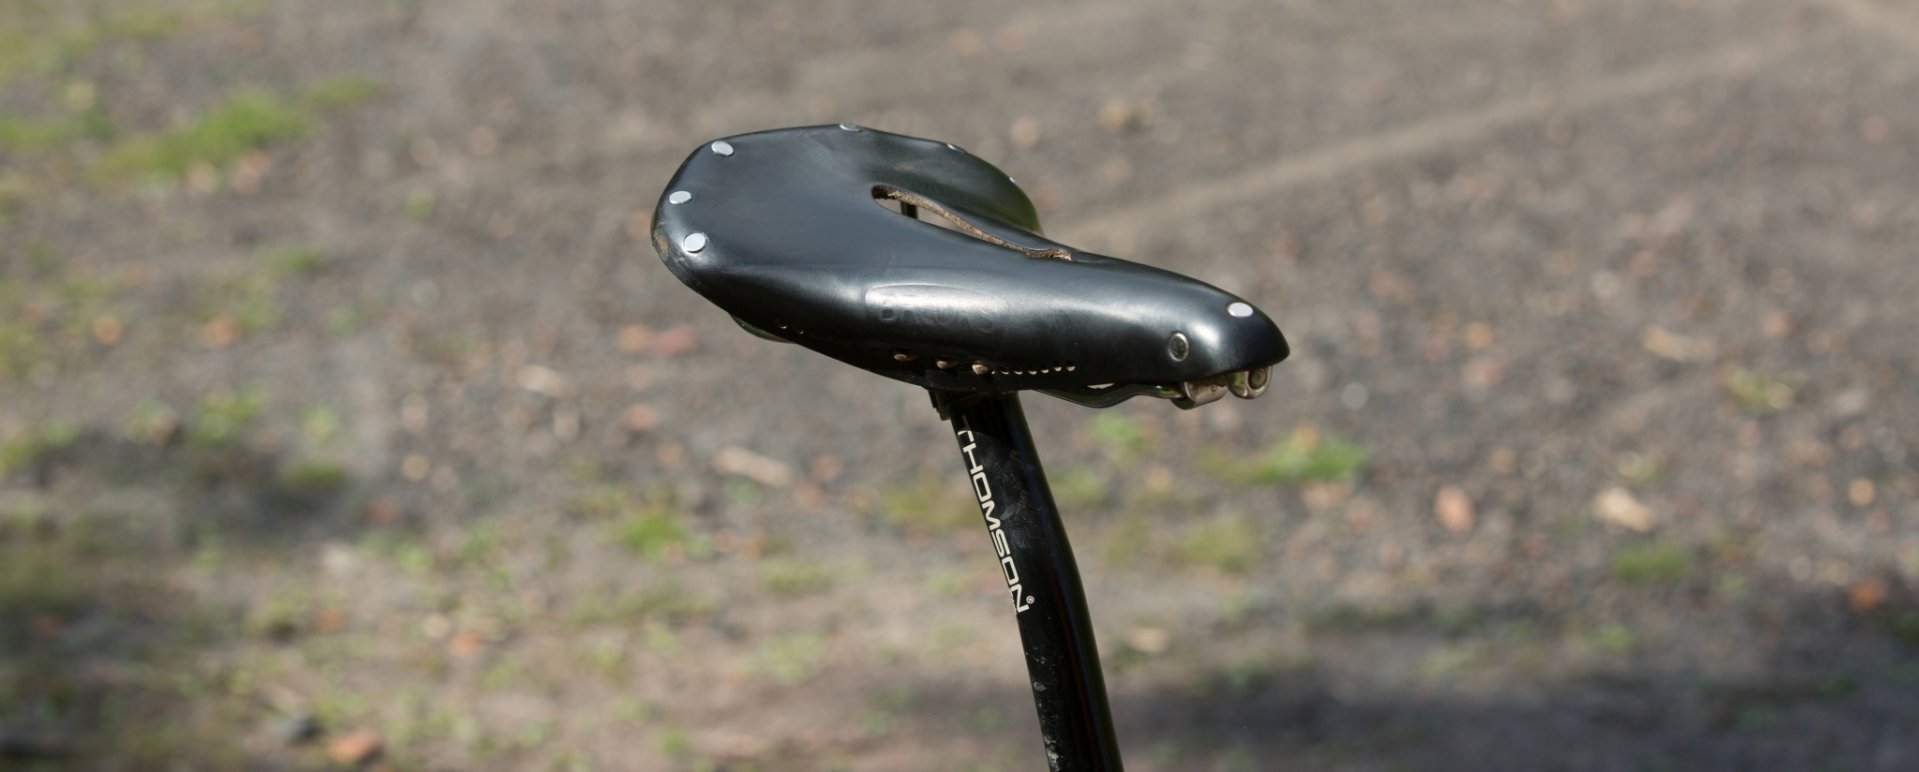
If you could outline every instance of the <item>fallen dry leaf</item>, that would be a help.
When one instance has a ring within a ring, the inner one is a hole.
[[[1701,362],[1711,360],[1714,355],[1714,346],[1709,339],[1684,336],[1674,333],[1656,325],[1646,327],[1642,334],[1642,346],[1648,352],[1667,360],[1682,362]]]
[[[363,513],[363,519],[370,524],[381,525],[392,523],[400,519],[403,513],[402,509],[396,500],[386,497],[378,497],[368,502]]]
[[[648,349],[657,357],[673,357],[697,349],[698,339],[696,331],[689,325],[678,325],[653,334]]]
[[[1885,582],[1875,578],[1861,580],[1851,585],[1848,592],[1849,605],[1855,613],[1865,614],[1873,611],[1884,603],[1888,595],[1888,588]]]
[[[1615,486],[1602,491],[1594,500],[1594,515],[1605,522],[1639,532],[1644,532],[1653,528],[1653,515],[1651,510],[1639,501],[1625,488]]]
[[[348,617],[344,610],[336,607],[326,607],[315,612],[312,616],[309,627],[311,633],[323,635],[339,632],[347,626]]]
[[[448,641],[448,650],[453,656],[461,658],[470,658],[477,655],[484,649],[485,639],[476,631],[469,629],[463,629],[453,635]]]
[[[720,450],[713,458],[712,465],[717,472],[745,477],[772,488],[784,488],[792,484],[795,474],[793,469],[785,463],[741,447],[730,446]]]
[[[1163,653],[1169,649],[1171,641],[1170,632],[1163,628],[1142,626],[1130,629],[1126,635],[1126,642],[1129,648],[1144,654],[1154,655]]]
[[[1468,532],[1473,528],[1475,521],[1474,504],[1468,495],[1458,486],[1447,485],[1441,488],[1435,498],[1434,512],[1441,525],[1452,533],[1461,534]]]
[[[381,740],[373,731],[364,729],[358,729],[328,741],[327,748],[328,755],[334,762],[345,765],[353,765],[363,763],[377,756],[381,749]]]
[[[240,327],[237,321],[233,317],[226,315],[220,315],[209,321],[202,326],[200,332],[201,341],[205,345],[212,348],[222,348],[231,344],[237,339],[240,333]]]

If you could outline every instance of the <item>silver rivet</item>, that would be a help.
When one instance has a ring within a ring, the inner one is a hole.
[[[1175,332],[1168,339],[1168,352],[1174,361],[1184,361],[1190,353],[1190,344],[1188,339],[1182,332]]]
[[[1010,183],[1017,187],[1018,185],[1017,180],[1009,176],[1007,178]]]
[[[957,152],[965,152],[952,143],[945,143],[945,146],[950,150]]]
[[[712,142],[710,148],[717,154],[723,156],[732,156],[735,150],[731,144],[723,140]]]
[[[897,361],[902,363],[914,361],[918,356],[905,352],[895,352],[892,357]]]
[[[956,360],[944,358],[936,358],[935,363],[936,367],[943,370],[947,369],[951,369],[957,366],[958,362]]]
[[[1246,303],[1242,302],[1233,302],[1228,307],[1228,312],[1230,316],[1238,318],[1244,318],[1252,316],[1254,312],[1253,307]]]
[[[838,128],[850,132],[859,132],[863,130],[860,126],[850,123],[840,123]]]
[[[975,362],[971,366],[972,372],[977,375],[987,375],[990,371],[990,367],[982,363]]]
[[[697,231],[686,236],[682,241],[682,249],[689,254],[701,252],[708,244],[708,237],[703,233]]]
[[[692,199],[692,195],[689,191],[680,190],[669,193],[668,202],[676,205],[686,203]]]

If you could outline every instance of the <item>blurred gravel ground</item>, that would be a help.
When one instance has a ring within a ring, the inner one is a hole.
[[[844,121],[949,140],[999,164],[1031,191],[1054,238],[1190,273],[1261,301],[1296,347],[1266,398],[1184,412],[1140,401],[1097,413],[1036,396],[1027,406],[1079,548],[1128,759],[1135,769],[1913,769],[1919,754],[1919,396],[1912,343],[1919,279],[1919,7],[1894,0],[1647,0],[959,4],[128,0],[20,1],[0,14],[0,763],[30,768],[1027,769],[1040,757],[1017,641],[945,432],[919,392],[744,333],[663,271],[644,238],[661,184],[706,139],[768,127]]]

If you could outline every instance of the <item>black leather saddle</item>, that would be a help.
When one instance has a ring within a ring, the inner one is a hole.
[[[1250,399],[1264,391],[1271,366],[1288,356],[1288,344],[1273,321],[1242,298],[1180,274],[1074,248],[1043,238],[1033,204],[1007,174],[950,144],[842,124],[766,131],[719,139],[697,149],[673,176],[656,209],[652,238],[667,268],[754,334],[803,346],[858,367],[934,390],[977,393],[1034,390],[1099,407],[1141,395],[1166,397],[1187,408],[1233,393]]]

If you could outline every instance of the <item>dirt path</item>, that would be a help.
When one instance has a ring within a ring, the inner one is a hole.
[[[1039,752],[1017,644],[947,438],[920,393],[745,334],[663,271],[644,238],[654,198],[683,155],[709,138],[772,126],[843,121],[955,141],[1026,184],[1053,237],[1196,275],[1260,300],[1295,344],[1268,397],[1181,413],[1158,401],[1093,412],[1036,396],[1027,406],[1082,556],[1128,760],[1136,769],[1912,769],[1919,759],[1919,361],[1910,345],[1919,272],[1919,8],[1890,0],[1312,2],[954,4],[135,0],[75,4],[27,0],[0,10],[0,762],[34,768],[187,768],[1030,769]]]

